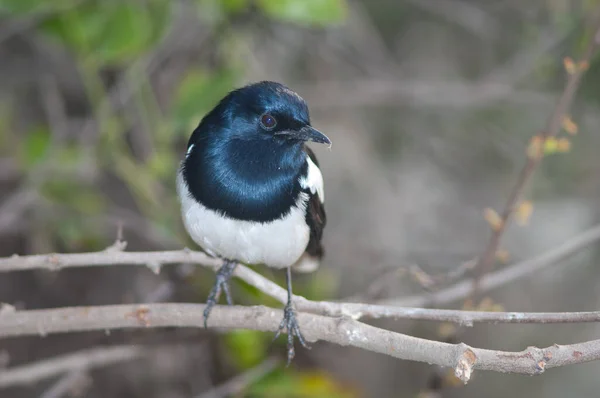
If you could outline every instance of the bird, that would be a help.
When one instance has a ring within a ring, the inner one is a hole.
[[[326,221],[323,180],[318,161],[314,153],[306,144],[312,142],[331,146],[330,138],[312,126],[306,101],[298,94],[281,83],[270,81],[258,81],[230,91],[202,119],[189,138],[186,153],[177,172],[176,184],[184,227],[191,238],[206,254],[223,259],[223,263],[216,273],[216,280],[208,296],[203,316],[205,328],[212,309],[223,292],[229,305],[233,304],[228,282],[238,264],[261,265],[286,271],[287,300],[283,317],[273,340],[277,339],[283,330],[287,330],[287,365],[295,357],[294,338],[298,338],[302,346],[309,348],[299,327],[292,299],[292,271],[311,272],[318,268],[324,254],[322,239]]]

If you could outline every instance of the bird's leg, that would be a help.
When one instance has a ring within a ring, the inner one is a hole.
[[[288,267],[286,277],[288,298],[286,306],[284,308],[284,317],[280,324],[275,336],[274,340],[278,338],[284,328],[287,329],[288,336],[287,347],[287,365],[288,367],[295,355],[294,342],[294,337],[297,337],[304,348],[309,348],[305,340],[300,331],[295,312],[292,303],[292,292],[291,271],[291,267]]]
[[[207,327],[207,321],[213,306],[217,304],[219,298],[222,290],[225,294],[228,305],[232,305],[233,303],[228,282],[232,275],[238,263],[226,259],[224,263],[219,269],[216,274],[216,280],[207,299],[206,307],[203,313],[204,317],[204,326]]]

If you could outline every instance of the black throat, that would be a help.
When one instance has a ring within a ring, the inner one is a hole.
[[[182,169],[184,180],[193,198],[207,208],[233,219],[260,222],[267,222],[282,218],[290,212],[302,190],[299,181],[300,176],[306,176],[308,169],[303,144],[283,147],[281,143],[268,140],[212,140],[204,135],[204,139],[196,140],[183,163]]]

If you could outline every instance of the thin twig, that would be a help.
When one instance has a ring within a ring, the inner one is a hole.
[[[600,340],[568,345],[555,345],[545,348],[529,347],[521,352],[506,352],[476,348],[463,344],[451,344],[418,338],[385,330],[359,322],[347,317],[332,318],[313,314],[299,313],[298,320],[304,336],[310,342],[321,340],[345,346],[352,346],[402,359],[455,368],[456,376],[466,383],[475,369],[533,375],[542,373],[548,368],[592,361],[600,359]],[[0,315],[0,337],[35,335],[83,331],[167,327],[203,327],[204,304],[172,304],[124,305],[67,308],[44,310],[17,311]],[[214,306],[208,326],[226,329],[244,329],[275,332],[283,315],[283,311],[260,306],[249,307],[233,306]]]
[[[36,191],[24,185],[24,187],[19,188],[0,204],[0,231],[4,231],[12,228],[15,223],[21,219],[23,214],[35,203],[39,196]]]
[[[198,395],[197,398],[222,398],[236,396],[246,389],[251,384],[256,382],[276,368],[280,364],[280,360],[276,358],[268,358],[267,360],[243,373],[234,377],[220,386],[216,387],[205,393]]]
[[[480,285],[480,292],[489,291],[538,272],[563,260],[579,252],[584,248],[600,240],[600,224],[572,238],[558,246],[535,257],[509,266],[489,274],[482,278]],[[379,301],[380,304],[403,306],[412,306],[416,307],[447,304],[463,299],[472,292],[472,282],[468,280],[457,283],[440,291],[430,294]]]
[[[11,158],[0,158],[0,182],[10,181],[18,178],[21,173],[17,165],[15,160]]]
[[[10,19],[4,28],[0,32],[0,43],[1,43],[15,35],[25,32],[34,28],[44,21],[53,16],[62,13],[64,13],[82,4],[86,0],[74,0],[70,3],[63,3],[48,5],[49,4],[44,4],[36,9],[29,11],[23,19]]]
[[[364,292],[347,297],[344,301],[357,302],[365,302],[372,301],[382,294],[386,287],[393,285],[404,275],[409,274],[424,290],[429,292],[438,290],[440,286],[449,284],[458,281],[468,272],[473,269],[476,260],[470,260],[447,272],[436,274],[429,274],[416,264],[411,265],[407,267],[400,267],[387,270],[373,280],[367,287]]]
[[[204,42],[208,40],[210,35],[208,34],[198,37],[197,32],[193,29],[187,29],[182,32],[177,31],[177,27],[182,23],[186,23],[186,3],[181,3],[173,2],[174,7],[174,12],[181,22],[177,21],[171,24],[170,29],[161,39],[154,51],[143,57],[138,59],[122,74],[122,78],[112,87],[104,98],[99,102],[96,113],[101,117],[110,113],[112,104],[117,103],[122,106],[128,103],[141,87],[139,78],[135,84],[131,84],[128,90],[126,88],[130,81],[130,77],[137,74],[145,73],[148,78],[156,72],[164,60],[167,59],[184,44],[194,40],[196,45]],[[83,125],[81,135],[86,136],[90,136],[96,128],[97,118],[91,116]]]
[[[441,18],[449,22],[454,23],[468,32],[479,38],[483,38],[487,40],[491,40],[497,32],[499,25],[498,20],[488,13],[478,7],[476,3],[454,0],[449,1],[445,0],[409,0],[410,4]]]
[[[12,387],[22,385],[30,385],[35,383],[67,372],[78,371],[100,367],[120,362],[127,361],[138,358],[145,354],[146,350],[142,348],[133,346],[114,346],[110,347],[103,347],[85,350],[40,361],[34,363],[6,369],[0,372],[0,388]],[[0,314],[1,319],[11,319],[12,315],[16,315],[16,312],[11,314]],[[36,328],[34,323],[32,328]]]
[[[88,385],[89,377],[84,371],[74,370],[64,375],[40,396],[40,398],[61,398],[73,392],[74,389],[81,389],[84,385]]]
[[[398,267],[390,270],[386,270],[383,272],[372,281],[363,292],[347,297],[344,301],[355,302],[367,302],[372,301],[382,294],[385,288],[395,284],[403,276],[410,270],[405,267]]]
[[[491,270],[495,256],[506,228],[527,184],[531,178],[542,158],[536,154],[528,153],[527,161],[519,174],[515,185],[509,195],[499,222],[492,231],[492,235],[487,246],[475,267],[476,275],[470,297],[473,298],[479,294],[482,278]],[[589,65],[591,59],[600,43],[598,37],[600,33],[600,24],[593,28],[594,35],[580,60],[573,71],[567,71],[568,77],[564,90],[559,99],[545,129],[541,134],[542,141],[555,136],[561,131],[562,123],[570,107],[583,76]]]

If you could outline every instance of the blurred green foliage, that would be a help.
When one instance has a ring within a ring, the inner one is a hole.
[[[346,8],[343,0],[306,0],[302,1],[292,0],[259,0],[258,3],[264,12],[271,17],[286,21],[310,24],[327,24],[342,21],[346,14]]]
[[[188,134],[197,125],[199,118],[213,107],[216,101],[228,92],[235,85],[238,75],[234,69],[225,69],[214,71],[202,69],[195,69],[190,71],[180,84],[179,89],[173,102],[173,115],[175,123],[180,127]],[[210,96],[205,94],[210,92]]]
[[[25,168],[30,168],[41,162],[47,153],[49,148],[51,137],[50,132],[46,126],[40,126],[32,129],[23,141],[20,147],[20,151],[19,158]]]
[[[235,330],[237,331],[232,331],[225,335],[224,339],[226,347],[232,355],[231,357],[238,368],[245,369],[259,364],[265,358],[265,354],[269,348],[269,338],[264,333],[248,330]]]
[[[356,398],[364,395],[354,386],[344,383],[335,381],[331,374],[321,371],[313,371],[299,372],[288,370],[278,370],[267,376],[248,389],[245,396],[258,397],[270,397],[274,398],[291,397],[330,398]]]
[[[60,246],[68,250],[93,250],[106,246],[106,238],[95,227],[90,231],[90,220],[101,217],[114,202],[113,192],[106,192],[99,183],[93,182],[88,172],[117,177],[145,221],[167,241],[185,242],[188,238],[181,230],[174,183],[175,172],[182,155],[182,145],[201,118],[223,95],[238,84],[244,68],[232,53],[233,46],[245,39],[246,32],[238,32],[228,22],[234,15],[257,12],[271,21],[297,24],[309,28],[342,22],[348,12],[345,0],[194,0],[197,17],[214,32],[210,39],[211,51],[221,55],[216,63],[194,65],[186,71],[174,91],[165,112],[160,110],[145,67],[171,27],[177,3],[170,0],[127,1],[115,0],[0,0],[0,13],[14,19],[36,21],[36,33],[71,56],[74,60],[84,87],[89,105],[90,120],[82,128],[82,135],[97,134],[92,145],[83,145],[77,139],[58,142],[52,124],[31,124],[21,137],[9,125],[15,125],[10,107],[2,107],[0,122],[0,142],[9,142],[17,149],[15,157],[29,184],[41,195],[49,211],[37,211],[41,227],[37,235],[51,241],[58,239]],[[292,393],[297,397],[351,397],[326,374],[294,372],[276,372],[255,386],[250,386],[256,396],[284,396]],[[259,364],[272,349],[272,335],[249,331],[235,331],[225,335],[223,342],[231,361],[240,371]],[[106,71],[114,72],[131,92],[126,101],[138,110],[145,131],[133,133],[136,127],[126,112],[111,106],[107,99],[115,87],[106,81]],[[279,306],[277,302],[251,287],[237,282],[242,302],[253,302]],[[326,297],[333,288],[332,282],[317,288],[311,279],[296,283],[297,293]],[[212,278],[209,271],[201,270],[190,282],[198,291],[198,299],[203,300]],[[144,141],[150,152],[136,153],[135,139]],[[283,281],[283,274],[270,274],[274,278]],[[285,341],[276,342],[283,350]],[[322,280],[334,280],[330,275]]]
[[[41,26],[45,32],[69,47],[78,54],[90,57],[97,63],[111,64],[133,60],[149,49],[160,37],[166,26],[169,5],[162,1],[152,1],[145,3],[104,1],[88,2],[63,13],[58,13],[48,18]]]
[[[73,58],[79,75],[86,90],[86,104],[92,124],[86,123],[81,135],[90,136],[90,130],[98,130],[92,145],[84,144],[76,139],[58,143],[50,123],[33,122],[23,131],[11,127],[17,124],[10,104],[0,104],[0,150],[13,157],[26,178],[24,186],[34,188],[44,200],[34,217],[40,217],[36,234],[66,250],[95,250],[106,246],[106,236],[94,224],[121,195],[131,200],[146,223],[141,227],[153,230],[166,242],[180,244],[188,239],[181,229],[174,184],[175,171],[182,156],[185,141],[202,116],[228,91],[239,83],[245,66],[236,56],[236,46],[248,41],[248,30],[238,29],[232,21],[238,17],[250,15],[276,23],[296,25],[309,29],[342,23],[349,14],[347,0],[191,0],[193,10],[209,31],[210,61],[195,63],[185,71],[174,90],[165,110],[160,108],[148,75],[147,66],[171,27],[177,2],[170,0],[0,0],[0,14],[10,20],[35,22],[37,34]],[[482,127],[493,126],[507,137],[520,139],[512,147],[523,151],[532,132],[540,128],[538,120],[529,117],[530,108],[493,104],[461,117],[456,110],[414,109],[415,113],[425,114],[432,131],[452,135],[442,150],[454,160],[453,144],[480,148],[472,156],[475,164],[494,164],[493,174],[511,175],[514,165],[494,140],[487,135],[472,133]],[[273,372],[247,390],[248,395],[270,397],[356,397],[358,392],[324,372],[300,371],[293,368]],[[272,344],[272,334],[241,330],[226,333],[221,341],[230,362],[240,371],[253,367],[276,348],[285,351],[285,336]],[[581,18],[600,4],[600,0],[585,0],[577,3],[578,10],[572,11],[573,2],[546,0],[548,16],[567,39],[563,46],[574,57],[592,37],[582,34]],[[372,130],[388,132],[372,139],[384,161],[399,161],[397,155],[414,137],[409,136],[410,124],[405,125],[406,114],[383,108],[379,112],[370,108],[367,116],[377,127]],[[384,44],[394,47],[397,35],[420,11],[406,3],[364,1],[362,5],[377,22]],[[538,195],[551,190],[573,191],[580,171],[572,160],[575,156],[549,156],[539,170],[553,176],[551,180],[535,179],[534,186]],[[561,87],[565,72],[556,52],[550,51],[517,86]],[[294,282],[295,293],[317,300],[327,299],[336,288],[336,277],[320,269],[317,284],[313,276],[300,277]],[[135,123],[123,110],[112,107],[107,98],[115,87],[114,81],[124,81],[128,100],[140,115],[144,145],[136,145]],[[240,304],[259,303],[276,307],[281,305],[257,289],[235,280],[235,292]],[[520,30],[510,33],[521,42],[536,42],[549,32],[541,30],[532,16],[531,22],[518,25]],[[200,269],[190,280],[199,301],[203,301],[214,279],[210,271]],[[600,75],[600,68],[596,58],[585,78],[581,93],[598,102],[597,81]],[[502,65],[521,44],[506,39],[506,44],[498,44],[493,53],[501,55],[492,62]],[[108,192],[89,175],[96,173],[117,179],[123,192]],[[256,267],[257,271],[282,284],[283,274]],[[490,66],[473,62],[470,78]],[[469,48],[480,39],[470,34],[466,39]],[[138,152],[137,146],[148,146],[148,152]],[[519,120],[519,131],[514,130],[514,120]],[[434,18],[436,24],[448,23]],[[580,150],[574,140],[574,151]]]

